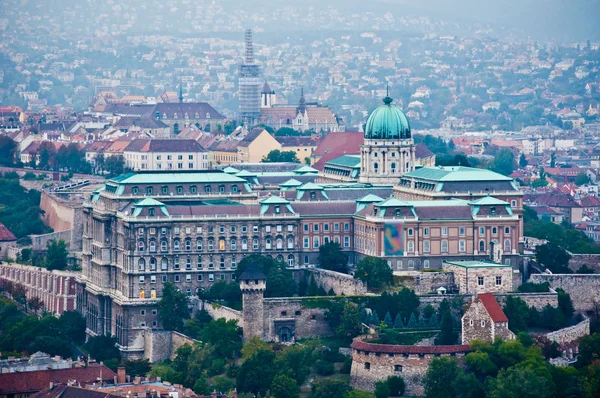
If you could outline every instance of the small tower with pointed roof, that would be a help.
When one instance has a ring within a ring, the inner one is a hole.
[[[263,87],[261,94],[261,108],[269,108],[273,107],[276,103],[275,91],[271,89],[267,81],[265,81]]]
[[[250,263],[238,278],[240,285],[240,289],[242,293],[242,297],[243,335],[245,341],[253,337],[263,338],[264,324],[264,293],[266,289],[266,277],[264,273],[256,263]]]

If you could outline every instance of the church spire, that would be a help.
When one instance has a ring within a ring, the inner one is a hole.
[[[183,101],[182,83],[182,80],[180,80],[179,91],[179,102],[182,103]]]
[[[301,96],[299,102],[298,108],[298,112],[305,113],[306,109],[306,101],[305,101],[303,88],[301,88]]]

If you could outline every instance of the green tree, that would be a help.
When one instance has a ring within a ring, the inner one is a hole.
[[[231,320],[228,321],[222,318],[209,322],[204,328],[201,336],[201,340],[212,345],[214,354],[220,358],[234,358],[240,351],[242,347],[242,330],[237,325],[237,320]]]
[[[536,259],[540,265],[554,273],[558,274],[563,273],[571,273],[568,267],[568,264],[571,257],[568,252],[553,242],[549,242],[545,244],[536,246]]]
[[[426,375],[423,380],[425,388],[425,397],[430,398],[453,398],[457,397],[457,391],[455,386],[455,382],[463,372],[458,366],[454,358],[446,357],[442,357],[440,358],[434,358],[430,363]]]
[[[290,398],[299,397],[300,388],[297,385],[295,380],[283,374],[281,374],[274,377],[271,386],[270,391],[272,398]]]
[[[524,153],[523,152],[520,156],[519,160],[519,164],[520,168],[525,168],[528,164],[528,162]]]
[[[375,388],[374,393],[376,398],[386,398],[390,397],[391,391],[386,381],[380,381],[375,383]]]
[[[166,330],[183,331],[184,327],[184,321],[190,317],[187,298],[184,293],[180,291],[171,283],[165,283],[163,287],[162,297],[158,304],[159,312],[159,316],[161,320],[163,328]]]
[[[484,380],[488,376],[495,377],[498,371],[498,367],[497,366],[490,357],[490,354],[487,352],[478,350],[465,355],[465,363],[468,367],[480,380]]]
[[[140,359],[136,360],[129,360],[122,362],[126,369],[126,374],[133,376],[145,376],[151,371],[152,367],[148,359]]]
[[[441,331],[436,339],[436,344],[441,345],[451,345],[455,344],[458,337],[458,333],[454,331],[453,319],[450,312],[446,312],[442,317],[442,320],[440,326]]]
[[[514,170],[514,166],[515,162],[514,153],[509,149],[506,148],[501,150],[495,155],[494,160],[494,171],[507,176],[511,174]]]
[[[500,371],[496,379],[491,379],[488,396],[491,398],[505,398],[509,397],[522,398],[549,398],[554,396],[555,386],[549,371],[544,365],[540,366],[533,366],[516,366]]]
[[[321,268],[343,273],[347,273],[347,268],[348,258],[347,254],[343,252],[339,243],[331,241],[324,244],[319,247],[319,252],[318,261]]]
[[[11,138],[6,135],[0,135],[0,166],[14,166],[15,155],[17,150],[17,146],[15,142]]]
[[[89,353],[92,358],[99,362],[104,361],[111,359],[116,359],[120,358],[120,350],[116,347],[117,341],[115,337],[106,335],[91,336],[85,344],[85,348]]]
[[[60,241],[53,240],[48,244],[44,262],[45,266],[48,270],[62,270],[66,269],[67,265],[67,261],[68,253],[65,241],[61,239]]]
[[[296,152],[292,151],[281,151],[277,149],[270,151],[267,155],[262,161],[266,163],[273,162],[285,162],[300,163],[300,162],[296,155]]]
[[[266,350],[262,350],[246,360],[240,367],[237,376],[237,387],[239,391],[252,393],[258,395],[266,396],[267,392],[271,386],[277,371],[275,367],[275,353]]]
[[[291,128],[286,127],[282,127],[275,131],[274,135],[277,136],[299,136],[302,134],[301,133]]]
[[[313,350],[310,346],[292,345],[276,353],[278,369],[284,369],[287,375],[296,381],[299,387],[307,380],[311,372],[311,368],[314,363],[314,357]]]
[[[580,341],[579,348],[579,354],[577,360],[577,366],[581,367],[589,365],[599,360],[600,360],[600,333],[595,333],[588,336],[583,337]]]
[[[62,332],[67,339],[72,342],[76,344],[82,344],[85,340],[86,321],[84,317],[77,311],[66,311],[61,314],[59,320],[60,320]]]
[[[574,182],[577,186],[580,186],[585,185],[590,183],[590,178],[585,171],[581,171],[577,176]]]
[[[109,156],[104,160],[104,170],[108,173],[109,177],[119,176],[125,172],[125,162],[123,156],[117,155]]]
[[[529,315],[530,313],[529,308],[525,302],[521,298],[517,297],[511,297],[507,297],[503,310],[508,319],[508,323],[509,329],[515,333],[522,331],[527,331],[529,320]]]
[[[555,168],[556,166],[556,154],[557,153],[553,152],[551,154],[550,166],[551,168]]]
[[[385,285],[389,285],[393,283],[393,272],[391,268],[384,259],[370,256],[367,256],[360,260],[355,271],[354,278],[364,281],[369,289],[380,290]]]
[[[390,390],[390,395],[395,396],[400,396],[404,395],[406,387],[406,385],[404,379],[400,376],[391,376],[387,378],[387,383]]]
[[[353,338],[359,335],[361,331],[360,318],[360,314],[358,306],[354,303],[348,301],[344,306],[339,324],[335,331],[338,336],[342,339],[348,342],[352,341]]]
[[[341,380],[329,379],[317,379],[312,385],[312,398],[336,398],[345,397],[346,394],[351,391],[350,386],[345,382]]]

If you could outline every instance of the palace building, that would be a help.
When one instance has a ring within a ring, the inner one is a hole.
[[[339,243],[353,265],[364,256],[384,257],[395,272],[442,268],[444,262],[495,260],[518,269],[522,239],[521,197],[510,180],[491,171],[465,168],[420,167],[414,164],[415,152],[408,122],[399,109],[392,106],[388,97],[383,106],[369,118],[356,182],[319,183],[320,172],[308,166],[289,171],[246,170],[230,167],[222,171],[147,172],[131,173],[108,180],[103,188],[93,193],[84,205],[83,250],[83,268],[76,300],[78,309],[86,315],[88,335],[115,334],[124,358],[138,358],[144,355],[144,331],[161,328],[157,307],[164,283],[169,282],[191,297],[218,281],[234,281],[236,266],[248,254],[261,254],[277,259],[292,269],[316,266],[320,245],[331,241]]]

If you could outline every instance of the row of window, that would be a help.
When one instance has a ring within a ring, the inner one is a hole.
[[[326,232],[330,231],[330,224],[326,223],[324,224],[312,224],[313,226],[313,231],[318,232],[319,232],[321,227],[322,225],[322,230]],[[335,232],[340,231],[340,224],[338,223],[334,223],[333,226],[333,231]],[[303,224],[303,231],[305,232],[309,232],[310,230],[310,224]],[[348,223],[344,223],[343,226],[344,231],[349,231],[350,229],[350,224]]]
[[[309,237],[304,237],[303,240],[303,248],[307,249],[310,248],[310,241]],[[313,237],[313,248],[319,248],[320,246],[320,237]],[[343,241],[343,247],[347,247],[346,248],[350,247],[350,237],[346,236],[344,236]],[[323,240],[323,244],[326,244],[330,242],[330,238],[328,237],[324,237]],[[334,242],[339,243],[341,244],[340,239],[340,237],[336,236],[333,239]]]
[[[274,249],[280,250],[284,249],[284,238],[273,239],[268,237],[264,239],[266,251]],[[219,251],[227,250],[226,239],[219,239],[217,242]],[[150,240],[148,247],[150,253],[157,252],[157,242],[154,240]],[[243,237],[240,241],[240,250],[248,250],[249,244],[248,245],[249,240]],[[184,242],[183,250],[188,251],[192,250],[192,239],[185,239]],[[161,252],[168,252],[168,240],[160,240],[160,248]],[[173,251],[178,251],[182,250],[181,242],[178,238],[173,241]],[[207,250],[211,251],[215,250],[215,240],[211,238],[207,240]],[[229,250],[238,250],[238,244],[236,239],[231,239],[229,243]],[[260,240],[255,237],[252,241],[252,250],[259,250],[260,246]],[[196,251],[203,251],[203,239],[199,238],[196,241]],[[287,237],[287,249],[294,249],[294,239],[291,237]],[[145,252],[145,242],[141,239],[138,243],[138,252]]]
[[[162,186],[159,192],[163,195],[168,195],[170,192],[168,186]],[[155,191],[153,186],[146,186],[146,195],[154,195]],[[199,192],[197,186],[193,185],[189,187],[189,194],[196,194]],[[211,193],[213,188],[212,185],[206,184],[203,188],[205,193]],[[239,192],[239,188],[238,185],[230,185],[230,192],[235,193]],[[176,186],[176,194],[184,194],[184,186]],[[222,184],[217,187],[219,193],[226,193],[226,186]],[[139,187],[135,186],[132,189],[132,194],[136,195],[140,193]],[[183,168],[183,164],[180,162],[178,168]],[[189,168],[193,168],[193,164],[190,163],[191,167]]]
[[[148,269],[150,271],[158,271],[158,262],[156,258],[151,257],[148,262],[148,268],[144,257],[137,260],[138,271],[144,272]],[[168,258],[164,257],[160,259],[160,271],[169,271],[169,262]],[[222,254],[218,260],[219,260],[218,264],[220,269],[226,269],[226,257]],[[207,265],[208,269],[215,269],[215,258],[211,255],[209,255]],[[204,267],[203,256],[198,256],[196,260],[196,269],[203,269]],[[173,260],[173,269],[177,270],[181,269],[179,256],[175,256]],[[193,261],[191,257],[187,257],[185,260],[185,270],[191,270],[192,268]],[[293,267],[295,264],[295,257],[291,253],[287,258],[287,262],[288,266]],[[235,269],[237,266],[237,260],[234,254],[230,259],[230,268]],[[283,262],[283,256],[277,256],[277,260]],[[305,258],[305,264],[308,264],[308,255]]]
[[[478,286],[484,286],[485,279],[484,276],[478,276],[477,278]],[[502,276],[496,276],[495,278],[495,282],[496,286],[501,286],[502,284]]]
[[[189,227],[182,228],[178,227],[174,227],[173,230],[174,235],[178,235],[184,231],[186,235],[192,234],[193,228]],[[232,225],[228,228],[230,233],[237,233],[238,229],[237,225]],[[276,225],[274,230],[278,232],[283,232],[285,226],[281,225]],[[149,228],[148,231],[151,235],[156,235],[158,230],[157,228]],[[249,230],[248,226],[241,226],[240,231],[246,234]],[[164,227],[160,229],[160,233],[165,236],[168,232],[168,228]],[[222,234],[226,232],[226,226],[219,226],[218,231]],[[145,233],[145,229],[141,227],[138,230],[138,235],[142,237]],[[204,229],[202,226],[196,226],[196,233],[203,233]],[[208,233],[214,233],[215,229],[214,226],[210,226],[206,229]],[[293,232],[294,226],[292,225],[287,225],[287,232]],[[272,226],[265,226],[265,232],[270,232],[273,230]],[[252,232],[259,232],[259,226],[252,226]]]
[[[156,160],[162,160],[162,155],[156,155]],[[194,155],[188,155],[188,160],[192,160],[194,159]],[[172,160],[172,155],[167,155],[166,158],[168,160]],[[183,160],[183,155],[178,155],[178,160]]]
[[[172,276],[172,282],[178,283],[183,281],[188,282],[192,282],[192,274],[186,274],[183,280],[180,274],[176,274]],[[149,278],[151,284],[155,284],[157,281],[157,276],[152,274]],[[197,278],[198,283],[204,281],[204,275],[198,273]],[[213,282],[215,279],[215,274],[211,273],[208,276],[208,281]],[[139,283],[146,283],[146,276],[139,276]],[[168,275],[162,275],[162,282],[167,284],[169,277],[168,279]],[[227,274],[219,274],[219,280],[225,280]],[[230,274],[231,281],[235,281],[235,274]],[[144,289],[140,288],[142,290]]]
[[[196,119],[200,119],[200,115],[197,111],[194,115],[195,120]],[[186,111],[183,115],[184,119],[189,119],[189,115]],[[205,115],[205,119],[210,119],[210,114],[208,111]],[[155,116],[158,120],[160,117],[160,112],[157,111],[155,115]],[[178,113],[175,112],[173,115],[173,119],[178,119]],[[166,113],[163,113],[162,116],[163,119],[169,119]]]

